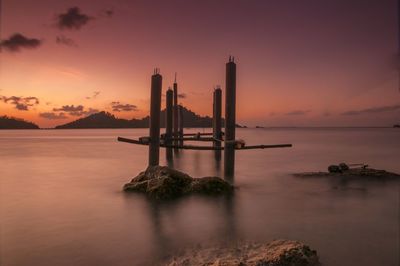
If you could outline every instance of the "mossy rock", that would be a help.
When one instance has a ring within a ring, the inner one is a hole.
[[[144,193],[153,199],[159,200],[174,199],[186,195],[196,193],[196,194],[215,195],[227,194],[233,192],[233,186],[226,181],[218,177],[193,178],[186,174],[171,168],[164,166],[155,166],[146,168],[146,171],[140,173],[123,187],[124,191]]]

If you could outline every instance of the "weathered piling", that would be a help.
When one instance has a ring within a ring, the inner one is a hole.
[[[226,65],[226,79],[225,102],[225,138],[224,161],[224,171],[226,177],[232,177],[234,173],[235,155],[235,143],[236,115],[236,65],[234,61],[234,57],[229,57],[229,61]]]
[[[166,126],[165,137],[166,143],[170,144],[170,139],[172,139],[173,135],[173,90],[170,88],[169,88],[166,93]]]
[[[222,138],[221,130],[222,122],[221,116],[222,110],[222,93],[221,89],[218,87],[214,90],[213,95],[213,138],[217,140],[221,140]],[[221,150],[215,150],[214,153],[214,157],[216,164],[217,171],[219,171],[220,167],[221,155]],[[214,147],[221,147],[221,142],[219,141],[214,141],[213,144]]]
[[[159,73],[159,69],[155,69],[154,73],[151,79],[151,91],[150,114],[150,127],[149,155],[149,166],[154,166],[159,165],[159,159],[160,137],[160,117],[161,103],[162,81],[162,77]]]
[[[166,145],[170,145],[172,144],[173,132],[173,89],[169,88],[166,93],[166,126],[165,139],[165,143]],[[166,160],[169,167],[173,167],[173,155],[172,148],[167,148],[166,151]]]
[[[183,133],[184,123],[183,112],[183,108],[180,104],[179,107],[179,131],[180,145],[183,145],[183,137],[184,131]]]
[[[213,137],[216,139],[222,139],[221,130],[222,122],[221,124],[222,102],[222,93],[221,89],[218,87],[214,90],[213,95]]]
[[[175,74],[175,79],[173,85],[173,134],[175,138],[178,138],[179,124],[179,116],[178,97],[178,89],[176,77],[176,72]]]

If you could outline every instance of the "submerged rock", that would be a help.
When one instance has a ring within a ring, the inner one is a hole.
[[[202,265],[225,266],[310,266],[317,266],[321,265],[316,252],[306,245],[300,242],[287,240],[276,240],[266,244],[243,243],[228,247],[198,248],[184,252],[181,256],[176,257],[165,263],[168,266],[181,266],[185,265],[198,266]]]
[[[180,197],[184,195],[195,193],[210,195],[215,195],[228,194],[233,192],[233,186],[226,181],[218,177],[193,178],[186,174],[165,166],[154,166],[146,168],[146,171],[142,172],[123,187],[124,191],[128,191],[144,193],[154,199],[162,200],[163,199],[171,199]]]

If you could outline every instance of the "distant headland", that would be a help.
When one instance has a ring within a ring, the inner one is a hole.
[[[106,111],[102,111],[83,118],[78,119],[74,121],[61,125],[55,127],[55,129],[80,129],[123,128],[148,128],[150,119],[149,115],[140,119],[124,119],[115,117],[114,115]],[[207,128],[212,127],[212,118],[208,116],[201,116],[188,109],[184,107],[182,108],[183,114],[184,126],[187,128]],[[166,113],[165,109],[161,111],[161,119],[160,123],[161,127],[165,127],[165,122]],[[242,126],[237,124],[237,127],[244,127]],[[224,119],[222,119],[222,124],[224,124]]]
[[[61,125],[54,127],[57,129],[72,129],[105,128],[147,128],[150,120],[149,116],[139,119],[123,119],[115,117],[113,114],[103,111],[102,111],[74,121]],[[183,106],[183,118],[185,127],[192,128],[203,128],[212,126],[212,118],[208,116],[201,116],[188,109]],[[160,120],[161,127],[165,127],[165,118],[166,114],[165,109],[161,111],[161,122]]]
[[[39,129],[39,126],[31,122],[25,121],[25,120],[12,117],[4,116],[0,116],[0,129]]]

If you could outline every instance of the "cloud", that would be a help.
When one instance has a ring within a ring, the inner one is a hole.
[[[36,97],[24,97],[14,96],[8,97],[4,96],[0,96],[0,100],[4,102],[5,103],[10,103],[14,105],[17,110],[21,110],[26,111],[31,107],[39,104],[39,99]]]
[[[58,15],[57,20],[57,26],[61,29],[75,30],[79,30],[91,20],[93,19],[93,18],[85,14],[81,13],[79,8],[77,7],[73,7],[68,9],[66,13],[62,13]]]
[[[99,112],[99,110],[97,109],[89,108],[89,110],[85,110],[85,107],[81,105],[76,105],[78,106],[72,105],[65,105],[60,108],[53,108],[53,112],[61,112],[66,113],[71,116],[77,116],[77,117],[85,115],[85,116],[93,114]]]
[[[82,116],[84,111],[84,106],[80,105],[76,106],[72,105],[65,105],[60,108],[53,108],[53,111],[58,112],[65,112],[72,116]]]
[[[325,111],[323,114],[323,116],[327,117],[332,115],[329,111]]]
[[[50,112],[45,112],[43,113],[39,113],[39,116],[46,119],[53,120],[65,119],[68,117],[63,112],[56,114],[58,113]]]
[[[109,10],[105,10],[103,13],[105,16],[110,18],[111,17],[114,15],[114,11],[110,9]]]
[[[112,102],[111,105],[113,111],[118,112],[122,112],[122,111],[126,112],[133,111],[137,111],[138,109],[136,105],[128,104],[122,104],[119,102]]]
[[[56,43],[62,45],[70,46],[73,47],[77,47],[77,45],[74,40],[63,35],[58,35],[60,36],[56,36]]]
[[[86,99],[96,99],[97,97],[101,92],[99,91],[94,91],[92,96],[87,96]]]
[[[89,110],[88,111],[84,111],[83,114],[84,115],[86,116],[100,112],[98,109],[89,108]]]
[[[342,115],[349,115],[349,116],[353,115],[372,114],[388,112],[399,110],[400,110],[400,104],[395,105],[387,106],[374,107],[358,110],[353,110],[347,111],[342,113]]]
[[[284,115],[305,115],[310,112],[312,111],[309,110],[296,110],[289,112]]]
[[[53,111],[57,111],[72,112],[83,111],[84,107],[85,106],[80,105],[76,106],[72,105],[65,105],[60,108],[53,108]]]
[[[22,49],[31,49],[38,48],[42,43],[42,41],[38,39],[34,38],[29,38],[19,33],[15,33],[15,34],[9,37],[9,39],[2,40],[0,43],[0,47],[12,52],[18,52]]]
[[[185,93],[178,93],[178,98],[184,99],[188,97],[187,96]]]

